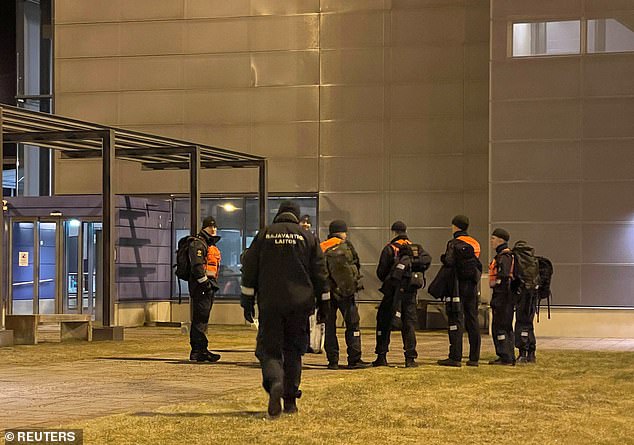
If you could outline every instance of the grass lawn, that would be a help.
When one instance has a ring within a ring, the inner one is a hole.
[[[443,368],[428,364],[416,369],[386,368],[349,371],[305,371],[302,387],[305,396],[299,400],[299,414],[271,421],[265,418],[266,396],[261,389],[254,391],[242,390],[230,392],[208,402],[169,406],[154,410],[99,418],[73,426],[85,429],[85,444],[96,444],[398,444],[402,443],[447,444],[634,444],[634,353],[558,351],[540,351],[538,365],[512,368],[482,365],[478,368]]]

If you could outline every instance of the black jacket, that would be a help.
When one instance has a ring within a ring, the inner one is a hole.
[[[220,236],[212,236],[203,230],[201,230],[196,237],[193,238],[189,245],[188,251],[191,267],[191,277],[189,281],[190,285],[203,284],[207,279],[206,271],[205,269],[207,262],[207,252],[209,246],[214,245],[220,240]],[[213,285],[217,289],[217,284],[212,277]]]
[[[441,257],[442,264],[448,267],[453,268],[459,282],[471,281],[473,283],[479,283],[482,272],[482,264],[479,259],[479,245],[477,253],[471,244],[458,238],[465,237],[472,239],[465,231],[459,231],[454,234],[452,239],[447,244],[446,252]]]
[[[492,288],[492,297],[491,304],[493,307],[498,299],[506,299],[512,297],[511,285],[512,280],[513,256],[512,252],[508,250],[508,246],[505,242],[496,249],[496,255],[494,260],[496,264],[496,279]]]
[[[291,213],[282,213],[277,216],[272,224],[259,232],[244,255],[242,265],[242,291],[247,295],[255,293],[260,310],[273,310],[287,312],[310,310],[315,307],[315,298],[327,294],[329,290],[324,259],[319,243],[313,234],[300,228],[296,217]]]

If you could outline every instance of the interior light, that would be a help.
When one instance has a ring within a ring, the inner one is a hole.
[[[239,209],[238,207],[231,203],[227,203],[220,206],[221,207],[226,211],[228,212],[232,212]]]
[[[55,217],[59,217],[63,215],[61,211],[57,210],[54,210],[50,212],[49,215]]]
[[[72,219],[68,221],[70,227],[71,227],[75,228],[80,226],[81,222],[79,220],[75,219]]]

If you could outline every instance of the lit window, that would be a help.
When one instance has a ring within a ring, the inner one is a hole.
[[[608,19],[602,19],[588,20],[587,41],[587,51],[590,53],[598,53],[621,52],[634,51],[634,31],[631,25],[628,27],[625,19],[610,18]],[[634,23],[630,18],[629,22]]]
[[[513,41],[512,56],[517,57],[527,56],[550,55],[580,54],[580,20],[573,21],[562,21],[519,23],[513,23],[512,43]]]

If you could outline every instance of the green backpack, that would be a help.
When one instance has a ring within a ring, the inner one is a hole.
[[[512,249],[515,259],[515,263],[516,267],[515,272],[516,277],[520,279],[522,285],[529,290],[535,290],[539,288],[540,280],[540,271],[538,259],[534,254],[534,248],[529,245],[526,241],[521,240],[516,242]]]
[[[347,242],[342,242],[326,250],[324,254],[326,262],[327,269],[330,277],[336,286],[335,293],[341,296],[348,296],[352,295],[358,290],[359,274],[358,270],[354,262],[354,256]]]

